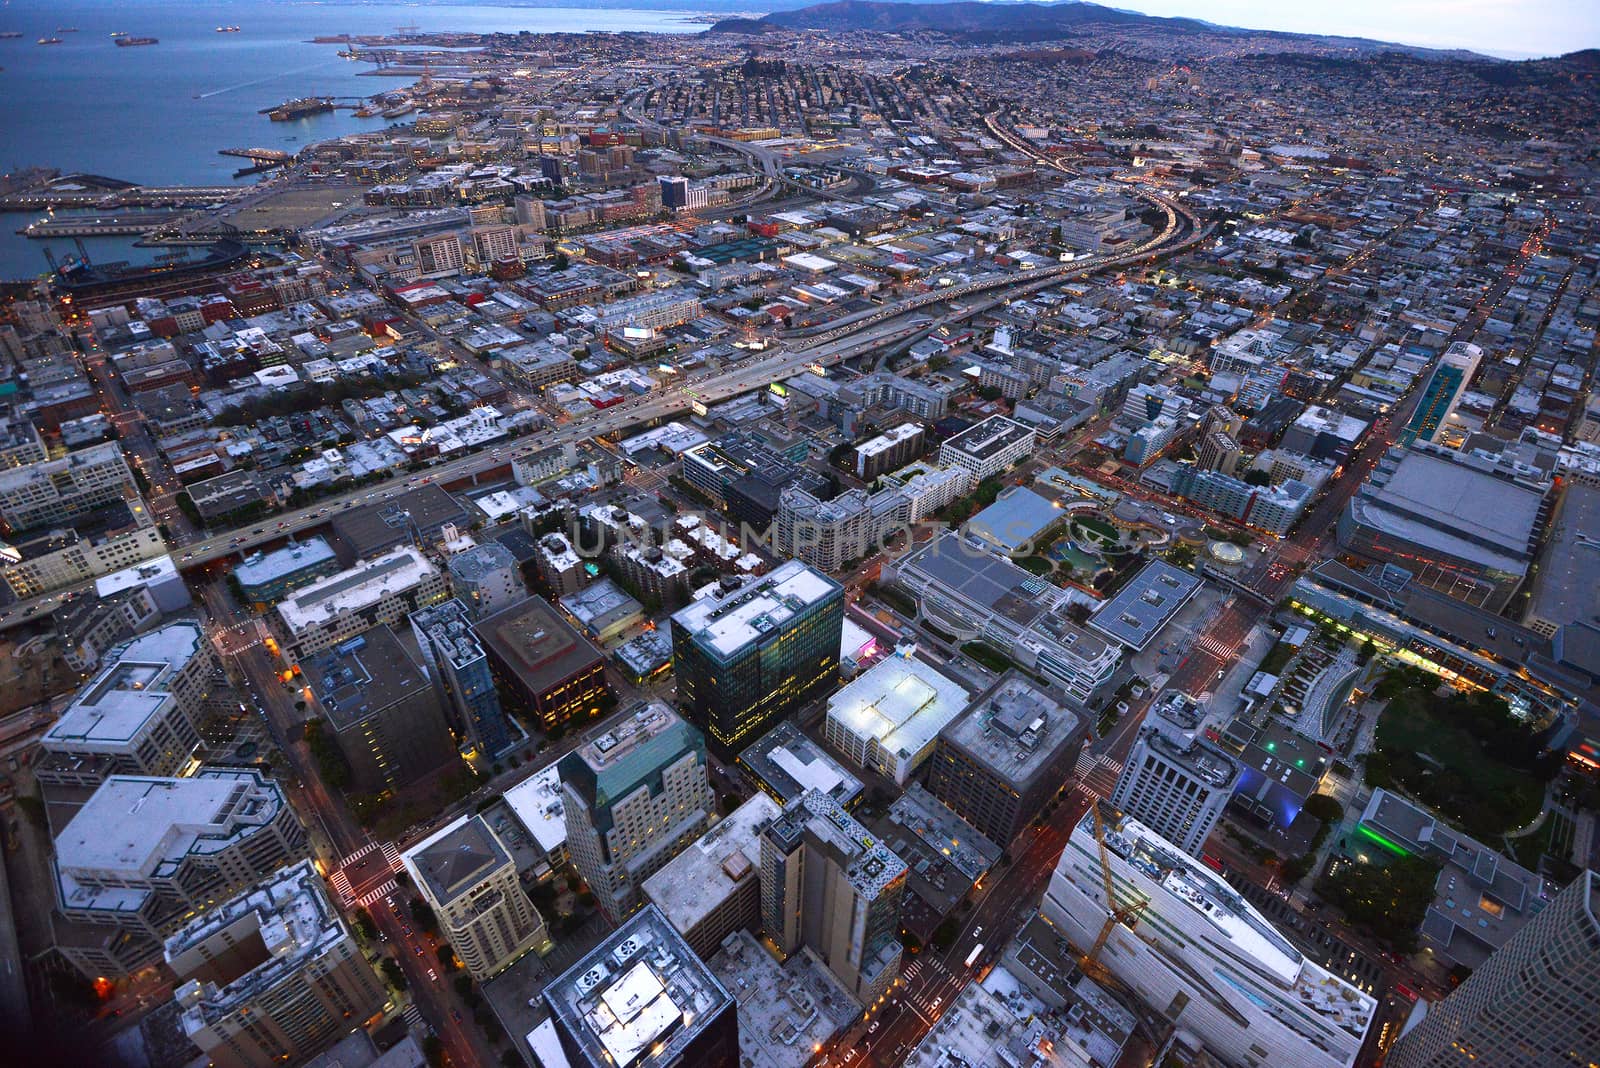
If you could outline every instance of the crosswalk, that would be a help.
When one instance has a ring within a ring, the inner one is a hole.
[[[414,1002],[409,1002],[402,1013],[402,1017],[410,1028],[427,1028],[426,1022]]]
[[[398,883],[393,879],[389,879],[378,887],[362,895],[355,901],[355,905],[365,908],[393,893],[398,889]]]
[[[1225,662],[1231,660],[1237,652],[1235,648],[1224,643],[1208,634],[1204,634],[1194,643],[1197,648],[1220,661]]]
[[[391,873],[399,871],[403,865],[397,847],[391,842],[368,842],[340,860],[329,878],[329,884],[346,907],[366,907],[397,890],[397,882],[392,877],[379,886],[357,897],[345,871],[346,867],[375,851],[381,850]]]
[[[1092,766],[1086,771],[1080,772],[1078,785],[1090,800],[1107,797],[1112,793],[1122,768],[1122,764],[1103,754],[1096,757]]]

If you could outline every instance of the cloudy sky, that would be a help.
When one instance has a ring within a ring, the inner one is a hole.
[[[1513,58],[1559,54],[1600,45],[1600,0],[1343,0],[1286,4],[1278,0],[1098,0],[1109,5],[1157,15],[1202,18],[1215,23],[1253,28],[1359,36],[1439,48],[1463,48]]]

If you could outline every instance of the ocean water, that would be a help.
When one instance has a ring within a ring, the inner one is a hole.
[[[363,76],[373,65],[340,59],[338,45],[309,43],[314,36],[388,33],[413,24],[423,31],[638,32],[696,32],[705,27],[682,11],[381,3],[237,2],[97,3],[90,0],[6,0],[0,4],[0,31],[20,31],[23,38],[0,40],[0,172],[36,165],[85,172],[146,184],[242,185],[260,177],[232,178],[248,161],[218,155],[223,147],[266,147],[293,150],[312,142],[387,125],[381,117],[360,119],[347,109],[290,122],[272,122],[259,110],[301,96],[361,97],[402,87],[411,79]],[[38,214],[0,213],[0,278],[30,277],[47,269],[41,243],[14,233]],[[135,249],[130,239],[105,238],[88,242],[94,258],[139,261],[160,250]],[[160,39],[155,46],[117,48],[109,35],[118,31]],[[39,46],[38,37],[60,36],[62,45]],[[51,243],[58,253],[72,250],[70,239]],[[239,25],[241,32],[218,34],[217,25]]]

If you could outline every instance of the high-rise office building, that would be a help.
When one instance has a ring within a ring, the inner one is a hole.
[[[1392,1068],[1553,1068],[1559,1066],[1586,1068],[1600,1062],[1600,877],[1587,869],[1443,1000],[1430,1006],[1419,1003],[1386,1062]]]
[[[410,619],[427,671],[441,694],[461,734],[484,752],[492,755],[502,752],[515,743],[518,737],[504,713],[489,661],[473,629],[469,611],[460,600],[452,600],[412,613]]]
[[[869,1005],[887,990],[900,972],[902,949],[898,934],[900,911],[908,874],[906,863],[821,790],[810,790],[785,807],[781,816],[763,828],[760,847],[762,923],[767,935],[786,956],[804,946],[816,953],[858,1001]]]
[[[1240,773],[1232,757],[1200,736],[1201,710],[1189,695],[1169,690],[1153,706],[1122,769],[1110,799],[1113,804],[1189,854],[1198,856],[1228,801]]]
[[[615,924],[639,907],[639,886],[705,830],[711,810],[703,735],[664,704],[653,702],[621,716],[620,721],[593,732],[559,761],[569,856],[595,895],[602,912]]]
[[[184,927],[165,941],[165,960],[177,978],[173,994],[179,1006],[182,1030],[216,1068],[264,1068],[305,1061],[370,1021],[384,1008],[388,995],[331,900],[311,860],[280,869]]]
[[[256,769],[206,768],[187,778],[116,776],[106,779],[54,840],[59,916],[57,950],[87,976],[128,974],[160,958],[162,941],[184,921],[306,852],[306,836],[280,787]]]
[[[357,788],[370,792],[395,790],[457,759],[457,748],[445,719],[440,695],[424,669],[411,657],[388,626],[377,626],[301,663],[304,681],[352,771]]]
[[[471,976],[481,981],[499,974],[529,950],[546,951],[550,944],[544,920],[520,887],[515,860],[482,815],[462,816],[403,853],[402,858],[414,882],[431,905],[444,936]]]
[[[1089,730],[1087,717],[1072,708],[1064,694],[1044,688],[1014,669],[979,696],[941,732],[928,766],[928,791],[1003,849],[1065,784]]]
[[[538,1068],[740,1068],[738,1007],[725,986],[652,905],[641,910],[549,984],[542,993],[551,1015],[526,1037]]]
[[[731,758],[779,719],[826,695],[838,681],[844,598],[841,584],[798,561],[787,562],[765,575],[706,595],[672,615],[673,654],[680,702],[697,724],[704,726],[713,749]]]
[[[1189,1032],[1232,1068],[1350,1068],[1359,1052],[1375,1013],[1375,1000],[1306,957],[1217,874],[1132,817],[1106,808],[1101,811],[1113,902],[1106,902],[1106,876],[1096,835],[1096,812],[1088,812],[1074,829],[1039,907],[1043,917],[1081,951],[1094,947],[1106,933],[1097,960],[1118,981],[1176,1029]],[[1111,907],[1124,916],[1106,929]]]

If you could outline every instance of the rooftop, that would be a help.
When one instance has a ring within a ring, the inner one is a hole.
[[[686,1047],[708,1023],[733,1007],[733,1000],[720,981],[676,933],[661,911],[647,905],[545,988],[543,995],[557,1022],[582,1053],[579,1062],[586,1068],[630,1068],[634,1065],[672,1065],[681,1058]]]
[[[307,569],[329,563],[335,559],[335,553],[325,538],[316,536],[268,553],[256,552],[234,567],[234,576],[241,585],[247,589],[285,578]]]
[[[503,798],[519,821],[543,851],[549,854],[564,846],[566,841],[566,830],[558,767],[552,763],[504,792]]]
[[[808,607],[843,593],[839,583],[799,561],[790,560],[765,575],[751,579],[740,586],[724,592],[715,592],[694,601],[673,615],[673,623],[689,634],[697,644],[707,646],[721,658],[731,657],[781,626]]]
[[[608,810],[611,803],[628,795],[687,753],[704,754],[704,740],[699,731],[663,702],[651,701],[610,719],[589,733],[577,747],[563,756],[559,763],[562,781],[593,809]]]
[[[1525,568],[1544,495],[1543,490],[1496,472],[1490,464],[1434,448],[1394,449],[1349,504],[1352,515],[1363,525],[1452,555],[1516,573]]]
[[[592,635],[600,635],[620,621],[641,615],[644,607],[610,578],[604,577],[580,590],[560,598],[559,605]]]
[[[531,596],[517,604],[478,622],[475,629],[482,646],[515,675],[528,692],[538,694],[602,662],[599,651],[567,622],[543,598]]]
[[[1186,694],[1172,690],[1162,694],[1153,705],[1140,732],[1140,739],[1157,750],[1164,759],[1185,769],[1195,777],[1218,789],[1229,786],[1239,777],[1238,765],[1231,756],[1198,733],[1203,716],[1200,707]]]
[[[423,669],[410,655],[389,627],[380,625],[342,643],[333,649],[300,662],[306,682],[335,729],[342,731],[359,724],[373,715],[419,692],[431,692],[431,685]]]
[[[200,624],[183,620],[144,634],[107,653],[103,669],[76,694],[71,704],[42,737],[45,748],[59,747],[77,750],[118,749],[133,741],[168,704],[171,697],[168,689],[176,672],[180,671],[201,651],[204,640]]]
[[[458,818],[405,852],[403,858],[414,879],[425,888],[436,902],[444,904],[473,889],[502,867],[511,863],[511,857],[480,814]]]
[[[720,907],[734,887],[756,880],[760,862],[760,827],[782,814],[778,804],[759,791],[644,881],[642,888],[647,898],[657,906],[678,931],[688,932]]]
[[[786,804],[810,789],[819,790],[844,807],[850,807],[863,791],[863,784],[793,723],[783,720],[740,754],[739,762],[753,774],[761,785]]]
[[[751,933],[740,929],[727,937],[707,965],[737,1002],[741,1065],[745,1068],[803,1068],[813,1060],[815,1045],[828,1042],[859,1013],[859,1006],[824,964],[806,947],[780,963]]]
[[[1059,503],[1023,487],[1009,487],[994,503],[972,517],[967,526],[968,533],[984,540],[1010,554],[1030,547],[1033,540],[1054,525],[1064,520],[1068,514]]]
[[[1161,560],[1152,560],[1090,617],[1089,626],[1136,651],[1142,651],[1204,583],[1197,575]]]
[[[1209,924],[1217,940],[1236,956],[1251,963],[1262,976],[1293,996],[1299,1012],[1331,1017],[1346,1032],[1360,1038],[1372,1021],[1375,1001],[1302,955],[1290,942],[1216,873],[1181,851],[1139,821],[1112,810],[1103,837],[1108,851],[1126,863],[1132,878],[1162,887],[1174,902],[1190,908]],[[1095,851],[1095,812],[1087,812],[1072,834],[1079,847],[1092,856]],[[1296,1026],[1297,1014],[1274,1011],[1276,1018],[1290,1026]],[[1135,894],[1148,894],[1143,888],[1135,888]]]
[[[1004,416],[995,415],[971,427],[945,442],[943,448],[956,450],[980,460],[985,460],[1025,440],[1035,440],[1035,431]]]
[[[878,662],[828,699],[827,717],[858,737],[873,738],[884,751],[907,759],[923,751],[967,705],[971,697],[966,688],[931,665],[907,656],[893,655]]]
[[[839,805],[820,791],[810,790],[786,806],[781,817],[769,826],[769,831],[780,839],[794,839],[805,832],[813,835],[837,858],[850,884],[864,898],[873,899],[908,871],[904,862]]]
[[[1088,731],[1088,720],[1070,705],[1064,694],[1046,689],[1014,668],[972,701],[968,708],[945,729],[944,740],[960,748],[999,776],[1016,784],[1019,790],[1072,753],[1081,744]]]
[[[311,860],[279,869],[263,881],[210,910],[169,938],[165,945],[165,957],[180,979],[174,995],[182,1010],[183,1027],[188,1035],[231,1013],[296,972],[348,936],[348,931],[333,905]],[[183,980],[202,967],[212,973],[222,969],[217,981]],[[226,943],[212,947],[205,944],[222,935]]]
[[[406,545],[323,579],[301,590],[278,605],[277,610],[292,634],[297,634],[311,627],[323,625],[345,614],[368,608],[389,597],[411,590],[427,578],[438,574],[437,570],[416,548]]]
[[[388,501],[356,509],[337,515],[332,521],[334,533],[358,558],[408,538],[411,530],[429,537],[447,523],[456,523],[464,529],[468,524],[469,516],[465,508],[437,484],[427,484],[411,489]]]
[[[1383,788],[1374,791],[1357,826],[1357,846],[1382,854],[1419,855],[1442,864],[1433,900],[1420,928],[1425,940],[1440,958],[1475,969],[1543,907],[1551,895],[1543,878],[1496,851],[1446,826],[1423,808]]]
[[[1002,850],[941,802],[918,783],[914,782],[890,807],[889,819],[919,840],[926,849],[949,864],[970,884],[980,878],[999,861]],[[898,842],[891,846],[904,858],[905,853]]]

